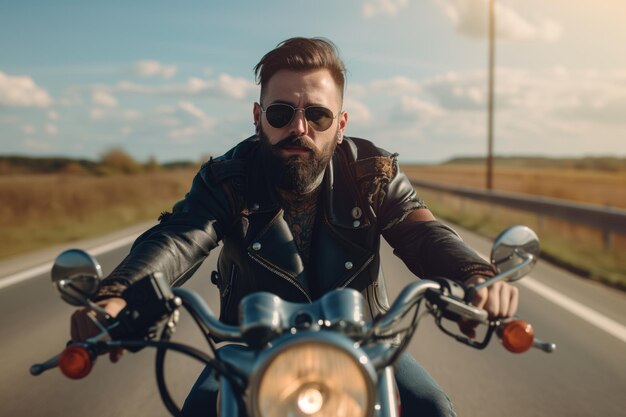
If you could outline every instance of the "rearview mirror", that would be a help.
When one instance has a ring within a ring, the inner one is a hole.
[[[97,260],[86,252],[78,249],[70,249],[60,254],[56,259],[52,268],[51,275],[53,284],[60,294],[63,300],[72,305],[77,306],[82,306],[88,304],[90,298],[94,296],[98,291],[102,277],[102,272],[101,267]]]
[[[491,253],[491,262],[496,268],[499,273],[506,273],[511,271],[511,274],[507,274],[507,281],[511,282],[521,278],[530,272],[537,261],[540,253],[539,240],[537,236],[533,230],[526,226],[521,225],[517,225],[508,228],[498,235],[494,241]]]

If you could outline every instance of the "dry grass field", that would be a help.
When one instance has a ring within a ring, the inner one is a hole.
[[[444,218],[479,232],[486,236],[493,237],[506,226],[513,224],[525,224],[537,231],[541,240],[543,257],[586,276],[626,289],[626,236],[613,233],[608,241],[601,231],[547,217],[542,217],[524,212],[478,203],[432,191],[418,190],[418,194],[425,200],[438,217]],[[626,171],[616,171],[612,172],[589,170],[506,167],[496,167],[494,171],[494,190],[548,197],[626,209]],[[421,179],[451,185],[479,188],[485,188],[485,167],[473,165],[440,165],[436,166],[404,166],[403,169],[410,178]]]
[[[568,169],[526,168],[513,167],[515,168],[496,167],[494,171],[493,182],[494,189],[503,191],[556,198],[613,207],[626,208],[626,171],[614,172]],[[468,165],[463,166],[451,165],[405,166],[402,168],[410,178],[423,179],[453,185],[481,188],[485,188],[486,176],[484,166]]]
[[[187,191],[195,171],[189,170],[169,170],[145,174],[100,176],[64,174],[0,175],[0,228],[2,235],[0,242],[0,258],[4,258],[55,244],[93,236],[151,219],[156,219],[161,211],[169,210],[174,202],[182,198]]]

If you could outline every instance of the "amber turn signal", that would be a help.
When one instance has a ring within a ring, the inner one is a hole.
[[[534,331],[532,325],[522,320],[515,320],[505,325],[500,334],[502,342],[505,348],[511,352],[516,353],[522,353],[527,351],[533,346],[534,338]]]
[[[85,347],[78,345],[68,346],[61,354],[58,365],[62,373],[67,377],[73,379],[79,379],[83,378],[89,374],[93,366],[93,360],[89,352]]]

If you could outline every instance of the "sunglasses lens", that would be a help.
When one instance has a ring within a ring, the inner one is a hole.
[[[292,119],[294,115],[295,110],[291,106],[280,104],[273,104],[268,107],[266,111],[266,117],[270,125],[275,128],[281,128],[286,126]]]
[[[305,116],[309,123],[315,130],[319,131],[323,131],[328,129],[332,124],[334,118],[332,112],[328,109],[324,107],[317,107],[313,106],[305,109]]]
[[[311,106],[304,109],[306,119],[311,127],[318,131],[326,131],[332,124],[334,117],[331,110],[325,107]],[[272,127],[277,128],[282,128],[289,124],[293,118],[296,110],[289,105],[283,104],[271,104],[265,111],[267,120]]]

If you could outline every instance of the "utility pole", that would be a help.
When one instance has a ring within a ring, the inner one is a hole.
[[[495,51],[495,15],[494,6],[495,0],[489,0],[489,27],[488,80],[488,118],[487,122],[488,140],[487,171],[486,186],[487,190],[491,190],[493,187],[493,124],[494,102],[494,73]]]

